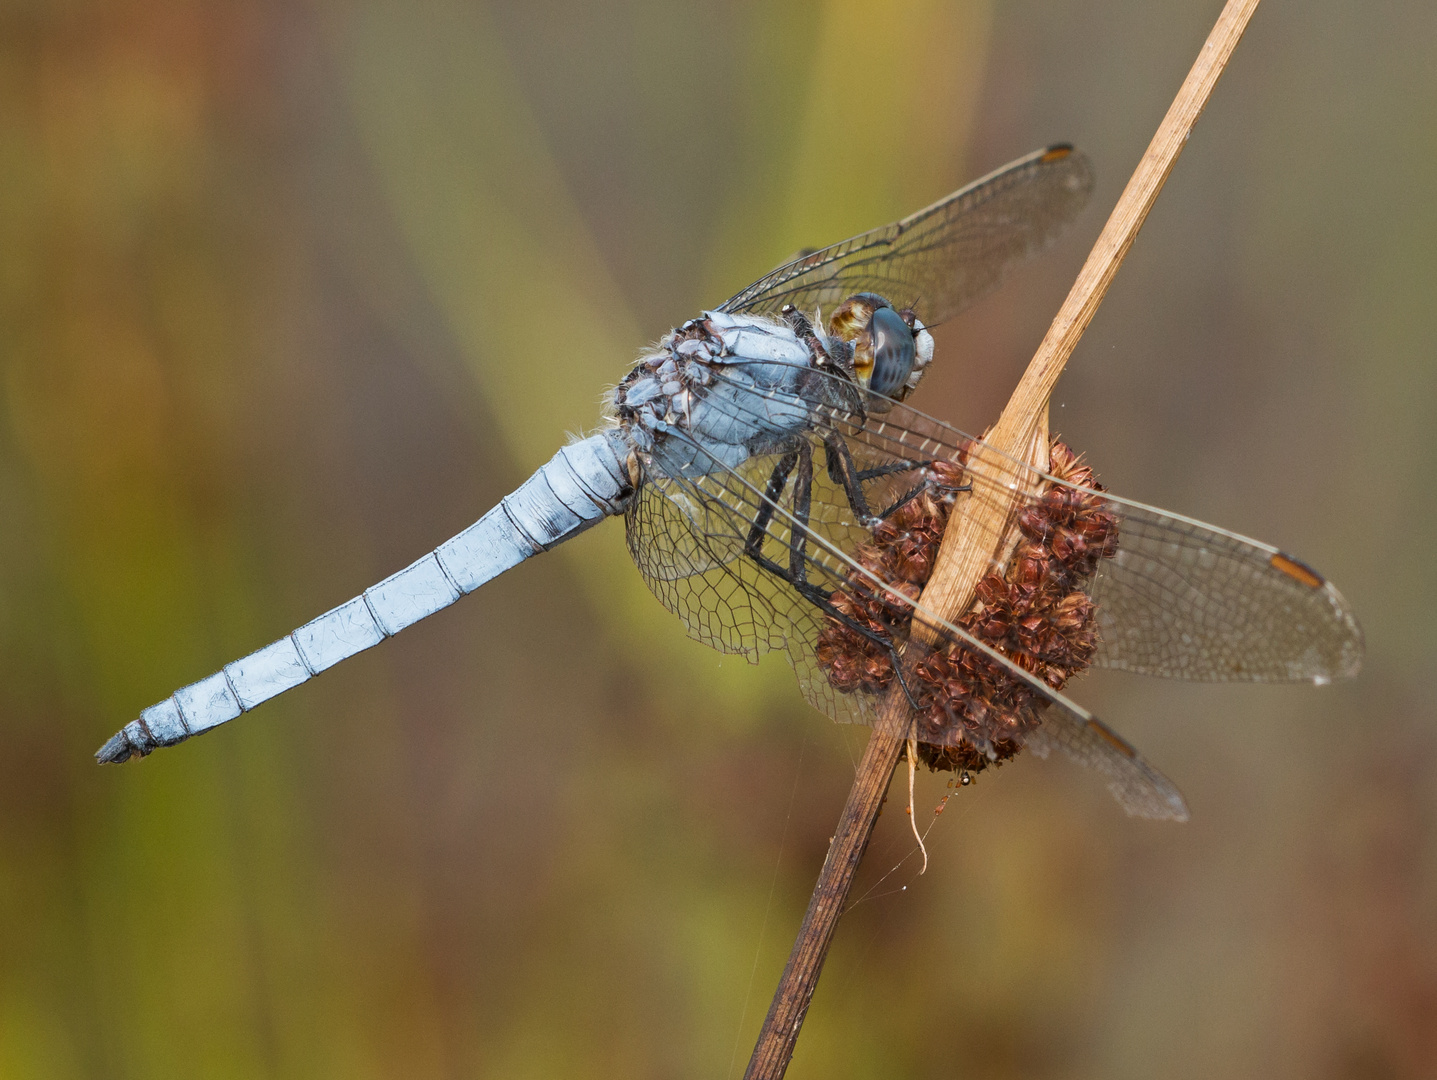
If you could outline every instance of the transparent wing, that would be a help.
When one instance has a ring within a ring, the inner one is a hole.
[[[629,552],[641,574],[653,589],[661,582],[678,581],[711,573],[726,567],[742,554],[742,544],[735,538],[722,532],[712,520],[714,507],[692,495],[686,487],[650,470],[648,481],[641,485],[626,511],[626,532]],[[742,648],[723,651],[748,651]]]
[[[1048,246],[1087,203],[1094,182],[1086,156],[1068,146],[1055,146],[1024,157],[904,219],[796,259],[759,279],[722,305],[723,311],[776,313],[786,303],[808,312],[819,306],[829,310],[854,293],[872,290],[900,306],[914,306],[929,326],[947,320],[997,284],[1012,267]]]
[[[684,483],[657,476],[642,484],[626,512],[626,535],[629,551],[646,584],[663,605],[682,619],[690,636],[724,653],[741,654],[755,662],[759,654],[781,646],[781,639],[774,636],[778,622],[756,567],[741,560],[742,544],[737,536],[716,519],[715,509],[702,492],[690,491]]]
[[[1114,797],[1130,815],[1153,819],[1187,820],[1188,814],[1184,799],[1173,783],[1151,765],[1129,744],[1096,718],[1081,721],[1065,711],[1057,710],[1046,715],[1042,726],[1027,736],[1026,746],[1039,755],[1046,758],[1054,745],[1073,760],[1101,775]]]
[[[1009,461],[1000,469],[990,451],[982,459],[968,460],[972,436],[896,402],[885,412],[865,418],[827,404],[814,407],[813,425],[820,438],[827,432],[841,434],[859,460],[872,463],[939,460],[962,461],[975,490],[969,497],[1008,500],[1014,470],[1030,475],[1049,487],[1099,498],[1116,521],[1117,553],[1099,560],[1087,590],[1096,604],[1102,636],[1094,664],[1153,675],[1201,681],[1310,681],[1320,684],[1357,674],[1364,652],[1361,629],[1340,591],[1309,566],[1271,545]],[[916,482],[917,472],[884,477],[890,487]]]
[[[815,644],[823,629],[824,612],[813,596],[833,586],[837,578],[821,563],[804,567],[808,594],[772,569],[789,567],[792,538],[789,515],[771,513],[776,503],[764,497],[769,481],[783,454],[756,455],[737,469],[718,468],[703,475],[672,477],[657,473],[646,458],[644,481],[626,516],[627,544],[646,583],[659,601],[682,620],[690,636],[725,653],[745,655],[751,662],[770,650],[787,653],[807,701],[839,722],[873,723],[872,697],[839,694],[815,664]],[[830,499],[821,494],[814,507],[814,520],[826,518],[831,534],[842,532]],[[757,528],[767,504],[771,516]]]
[[[1119,513],[1119,547],[1113,559],[1103,561],[1090,588],[1102,630],[1102,645],[1096,662],[1106,667],[1198,681],[1309,681],[1320,684],[1358,674],[1364,654],[1362,631],[1341,593],[1309,566],[1271,546],[1185,517],[1108,495],[1104,498]]]
[[[813,706],[842,722],[874,723],[884,714],[885,700],[899,693],[921,709],[917,737],[975,769],[1016,752],[1042,725],[1053,729],[1038,746],[1055,744],[1101,772],[1126,810],[1143,816],[1184,819],[1188,812],[1176,788],[1085,710],[965,628],[943,621],[914,600],[916,590],[878,578],[855,557],[870,529],[858,521],[849,493],[823,460],[831,445],[814,433],[802,434],[808,449],[760,455],[734,470],[711,458],[706,471],[683,477],[647,476],[640,506],[629,517],[629,543],[642,557],[641,567],[691,566],[693,574],[644,574],[658,598],[684,621],[692,636],[725,650],[750,654],[782,648],[794,666],[802,692]],[[934,705],[934,666],[963,664],[1001,675],[1006,697],[1000,705],[1016,714],[984,732],[965,727],[950,705]],[[893,468],[866,485],[874,497],[900,489],[903,470]],[[646,553],[661,547],[712,552],[699,560],[654,559]],[[906,638],[914,617],[933,628],[937,643],[925,646]],[[656,530],[674,528],[692,533],[676,546]],[[795,454],[813,463],[810,475],[794,469]],[[870,674],[851,677],[840,664],[866,666]],[[778,473],[795,481],[781,486],[773,482]],[[674,504],[676,511],[658,509],[658,499]],[[689,460],[703,454],[696,442]]]

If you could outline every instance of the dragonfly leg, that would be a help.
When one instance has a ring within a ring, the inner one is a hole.
[[[875,641],[881,640],[841,614],[832,606],[831,599],[832,593],[812,583],[807,580],[806,569],[796,571],[762,554],[761,550],[756,548],[747,552],[758,566],[791,585],[802,597],[820,608],[827,614],[842,621],[851,628]],[[887,645],[885,638],[881,643]]]
[[[811,444],[805,439],[800,439],[795,448],[782,456],[771,474],[765,490],[765,495],[756,513],[745,542],[745,553],[771,572],[779,572],[779,565],[761,553],[778,502],[795,468],[793,499],[789,546],[789,567],[779,575],[802,592],[807,584],[807,529],[811,507],[813,465]],[[830,594],[818,590],[825,602]]]
[[[930,478],[915,486],[878,514],[878,518],[886,520],[899,509],[930,487],[937,487],[950,492],[967,492],[972,490],[972,482],[960,485],[939,484]],[[898,463],[898,467],[885,467],[884,471],[891,472],[899,471],[910,464],[917,468],[925,467],[932,462],[926,463]]]
[[[863,483],[885,476],[925,469],[933,461],[901,460],[863,470],[858,469],[846,441],[839,432],[828,432],[824,438],[828,473],[831,480],[842,487],[859,523],[872,528],[923,490],[925,484],[919,484],[887,509],[876,515],[872,513],[862,487]]]
[[[811,445],[806,440],[800,442],[795,450],[785,454],[775,466],[765,490],[765,499],[756,514],[745,544],[745,554],[764,570],[787,583],[801,596],[829,617],[888,652],[893,670],[912,709],[920,708],[903,674],[900,655],[891,635],[861,624],[836,608],[832,601],[833,594],[808,580],[807,527],[810,513],[813,462]],[[788,567],[763,554],[763,547],[777,502],[795,469],[789,551]]]
[[[767,487],[766,498],[751,527],[745,550],[759,565],[781,577],[812,602],[827,606],[830,593],[811,584],[807,577],[807,549],[813,473],[812,446],[806,439],[801,439],[794,450],[785,455],[776,466]],[[776,502],[795,467],[798,471],[794,474],[789,545],[789,562],[786,572],[778,563],[762,554],[762,547]]]
[[[744,552],[761,568],[793,586],[804,598],[836,617],[842,618],[832,607],[830,601],[831,593],[809,582],[807,578],[807,525],[811,508],[812,462],[811,444],[802,439],[795,448],[782,456],[772,472],[745,541]],[[788,565],[785,566],[764,554],[763,547],[779,500],[796,466],[800,469],[795,481]]]
[[[900,655],[896,647],[891,641],[887,642],[890,660],[895,675],[912,711],[916,713],[920,711],[920,707],[909,687],[903,671]]]
[[[788,478],[798,460],[797,450],[784,454],[775,466],[767,484],[764,498],[760,505],[745,542],[745,553],[763,562],[761,554],[763,542],[777,502],[787,484]]]
[[[872,479],[903,472],[914,471],[926,468],[935,463],[931,460],[918,460],[903,460],[865,470],[858,470],[856,474],[860,481],[866,482]]]
[[[829,602],[831,593],[807,581],[807,525],[811,509],[812,459],[811,444],[801,439],[795,449],[783,455],[777,463],[766,486],[764,498],[759,506],[746,538],[744,552],[759,566],[790,584],[806,599],[834,615]],[[779,500],[796,466],[800,469],[794,485],[793,520],[789,545],[789,563],[786,567],[763,554],[763,546]]]
[[[839,611],[832,603],[832,593],[808,581],[807,548],[813,470],[812,445],[806,440],[801,440],[795,449],[786,454],[777,462],[766,486],[765,497],[756,514],[745,543],[745,554],[766,571],[786,582],[805,599],[820,609],[824,614],[889,652],[894,671],[912,708],[917,709],[918,705],[902,673],[899,654],[891,636],[865,626]],[[763,546],[778,502],[788,484],[791,475],[794,481],[788,567],[763,554]]]
[[[838,432],[830,432],[824,435],[825,456],[828,474],[831,480],[842,487],[858,522],[868,528],[876,526],[879,520],[872,515],[862,488],[862,480],[846,441]]]
[[[807,440],[800,440],[795,448],[783,455],[774,467],[745,541],[744,552],[759,566],[790,584],[809,601],[829,610],[830,593],[809,583],[807,579],[807,524],[811,508],[812,450]],[[795,484],[793,518],[789,546],[789,565],[785,567],[763,553],[763,546],[779,500],[796,466],[800,469]]]
[[[794,521],[790,536],[790,574],[795,582],[807,582],[807,557],[806,552],[809,517],[811,510],[811,495],[813,471],[812,444],[806,439],[800,439],[797,451],[797,474],[794,480],[792,511]]]
[[[879,519],[887,519],[899,509],[911,501],[926,489],[927,484],[918,484],[878,514]]]

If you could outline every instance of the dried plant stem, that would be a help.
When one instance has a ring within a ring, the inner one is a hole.
[[[745,1075],[745,1080],[778,1080],[785,1072],[856,871],[870,839],[904,740],[878,736],[876,730],[865,750],[797,938]]]
[[[1229,0],[1126,187],[1059,312],[996,424],[973,452],[1000,481],[956,504],[950,519],[931,579],[921,596],[926,609],[951,622],[971,606],[975,586],[992,567],[1006,563],[1015,512],[1029,482],[1014,460],[1048,467],[1048,398],[1066,363],[1096,311],[1189,136],[1259,1]],[[897,688],[887,698],[867,746],[796,941],[745,1074],[745,1080],[778,1080],[784,1075],[857,868],[870,839],[911,724],[908,702]],[[932,640],[936,633],[914,618],[913,637]]]

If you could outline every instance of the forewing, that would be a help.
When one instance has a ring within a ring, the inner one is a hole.
[[[816,308],[831,309],[855,292],[874,291],[901,307],[912,306],[929,326],[945,321],[996,285],[1012,267],[1047,247],[1086,204],[1093,187],[1092,171],[1084,154],[1068,146],[1055,146],[1018,160],[902,220],[793,260],[759,279],[721,306],[723,311],[776,313],[787,303],[807,312]]]
[[[1272,545],[1104,492],[1097,492],[1117,521],[1117,555],[1099,560],[1097,573],[1086,589],[1096,603],[1102,641],[1094,664],[1153,675],[1199,681],[1326,682],[1356,674],[1364,653],[1360,627],[1341,593],[1314,570]],[[958,459],[974,441],[969,435],[897,402],[884,413],[863,418],[829,407],[816,420],[817,427],[843,431],[850,445],[863,446],[876,458]],[[966,463],[975,498],[1010,499],[1011,474],[975,459]],[[1036,470],[1026,470],[1047,485],[1086,490]]]
[[[1117,555],[1101,562],[1091,588],[1103,634],[1098,664],[1148,674],[1204,681],[1309,681],[1321,684],[1358,673],[1364,653],[1361,629],[1341,593],[1313,569],[1271,546],[1197,521],[1107,495],[1108,502],[1120,515]]]

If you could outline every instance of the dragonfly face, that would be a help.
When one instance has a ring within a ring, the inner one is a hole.
[[[1341,595],[1316,572],[1269,545],[1106,493],[1055,444],[1047,469],[971,453],[976,440],[904,404],[934,357],[929,326],[950,318],[1053,240],[1085,204],[1093,182],[1086,159],[1066,146],[1029,156],[898,222],[793,260],[663,338],[614,390],[609,427],[564,448],[480,521],[404,570],[285,637],[145,710],[99,751],[100,761],[119,762],[216,727],[440,609],[519,562],[615,514],[625,514],[628,550],[650,589],[701,642],[752,658],[770,650],[787,653],[809,703],[838,720],[873,723],[884,695],[906,694],[912,727],[932,764],[975,771],[1026,746],[1042,753],[1054,745],[1100,773],[1129,813],[1183,819],[1187,809],[1177,789],[1129,745],[1061,692],[1067,679],[1091,664],[1191,679],[1324,682],[1355,673],[1363,655],[1361,633]],[[1014,536],[985,538],[998,555],[973,608],[953,622],[924,607],[923,592],[949,512],[960,498],[1013,500],[1015,474],[1036,494],[1017,510]]]
[[[824,342],[831,354],[841,350],[851,357],[845,366],[859,383],[880,397],[875,403],[881,412],[883,399],[903,400],[917,385],[932,358],[933,341],[911,308],[898,312],[886,298],[865,291],[848,298],[834,312],[829,321],[829,336]]]

